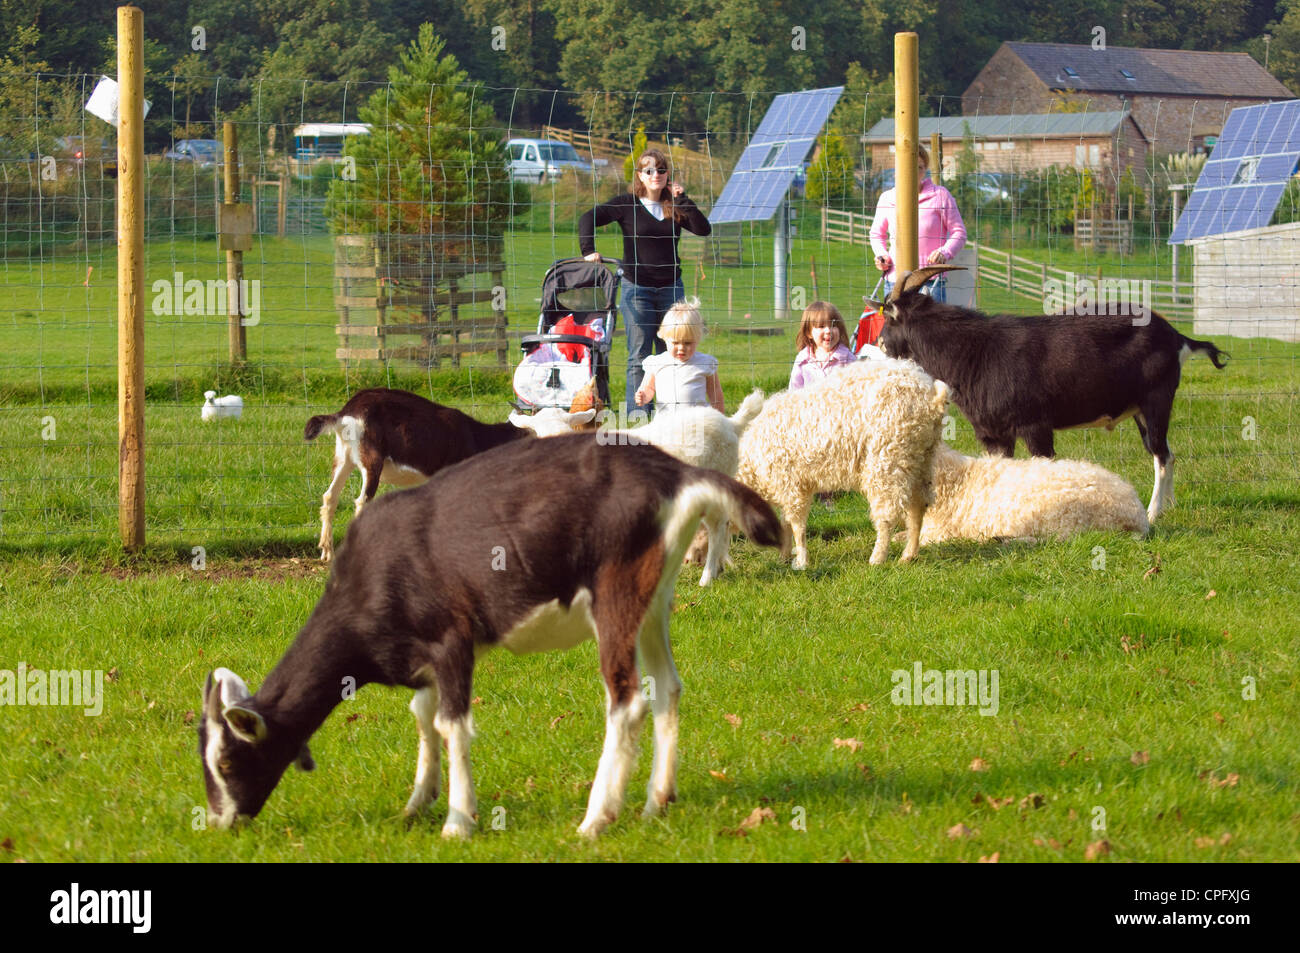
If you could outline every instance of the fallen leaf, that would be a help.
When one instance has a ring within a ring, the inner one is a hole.
[[[118,667],[114,666],[105,674],[106,679],[111,682],[117,681],[119,677],[119,671]]]
[[[1037,809],[1042,807],[1045,802],[1044,796],[1038,793],[1031,793],[1021,799],[1018,806],[1023,812],[1026,808],[1033,809]]]
[[[564,712],[552,719],[549,723],[549,727],[553,729],[566,717],[574,713],[572,710]]]
[[[1035,846],[1046,846],[1059,851],[1062,847],[1059,841],[1052,838],[1049,838],[1046,842],[1036,837],[1033,841]]]
[[[1225,723],[1225,719],[1226,720],[1222,714],[1216,711],[1212,713],[1214,718],[1219,724]]]
[[[184,725],[189,725],[193,723],[195,717],[195,713],[192,709],[185,712],[183,719]]]
[[[479,705],[483,704],[483,699],[481,696],[477,696],[472,699],[471,704],[474,705]]]
[[[1217,839],[1211,836],[1198,837],[1194,841],[1194,845],[1199,849],[1205,849],[1217,846],[1225,846],[1231,839],[1231,834],[1226,832],[1221,837]]]
[[[709,774],[716,779],[720,781],[727,782],[731,780],[724,771],[709,770]]]
[[[1145,750],[1137,751],[1131,755],[1130,760],[1134,765],[1142,765],[1150,762],[1149,752]]]
[[[740,829],[746,831],[754,829],[760,826],[766,820],[776,821],[776,814],[771,808],[763,807],[756,807],[745,820],[741,822]]]
[[[869,779],[871,776],[871,770],[868,764],[858,762],[857,767],[865,779]]]
[[[871,710],[871,706],[865,702],[861,702],[849,709],[851,711],[856,711],[865,712]]]
[[[1219,779],[1216,772],[1203,772],[1198,779],[1205,780],[1213,786],[1218,788],[1231,787],[1236,787],[1239,780],[1239,774],[1235,773],[1230,773],[1223,779]]]
[[[972,804],[986,803],[993,811],[998,811],[1003,807],[1011,804],[1014,800],[1014,796],[1007,796],[1003,798],[988,797],[982,793],[977,793],[972,799]]]
[[[7,852],[13,852],[14,846],[12,839],[13,838],[7,837],[2,841],[0,841],[0,850],[3,850]]]
[[[995,852],[990,856],[980,856],[978,863],[999,863],[1000,852]]]
[[[909,815],[913,812],[913,804],[908,799],[907,793],[903,791],[902,800],[899,809],[900,814]]]
[[[840,739],[842,738],[833,738],[833,746],[836,748],[848,748],[851,752],[855,753],[863,747],[863,743],[855,738]]]
[[[352,723],[360,718],[360,713],[352,713],[347,716],[344,723]]]
[[[1216,597],[1217,592],[1211,588],[1205,597],[1207,601]]]
[[[951,839],[968,838],[974,836],[978,832],[966,826],[964,823],[958,823],[947,830],[947,837]]]
[[[980,757],[976,757],[971,762],[968,769],[973,772],[978,772],[987,771],[989,768],[989,763]]]
[[[740,726],[742,719],[738,715],[729,713],[724,715],[725,720],[732,725],[737,727]]]
[[[1102,856],[1111,854],[1111,846],[1107,840],[1102,840],[1086,845],[1084,856],[1085,860],[1092,861]]]

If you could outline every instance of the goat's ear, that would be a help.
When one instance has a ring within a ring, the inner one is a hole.
[[[261,715],[250,708],[235,705],[227,707],[223,714],[226,722],[237,737],[252,744],[257,744],[263,741],[267,734],[267,727],[265,721]]]
[[[307,743],[304,742],[294,762],[295,766],[301,771],[305,772],[314,770],[316,766]]]
[[[869,306],[872,311],[881,311],[884,307],[884,302],[878,301],[868,296],[864,296],[863,299],[865,304]]]
[[[571,427],[577,428],[586,426],[592,423],[599,412],[595,407],[581,412],[570,412],[565,416]]]
[[[508,421],[517,428],[524,429],[533,429],[528,425],[531,421],[530,417],[521,413],[511,412],[508,417]]]
[[[223,708],[236,704],[252,696],[245,682],[231,670],[224,668],[217,668],[210,677],[220,689],[219,694]]]

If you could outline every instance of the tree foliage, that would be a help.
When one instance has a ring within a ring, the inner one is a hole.
[[[510,212],[511,186],[506,173],[505,150],[498,137],[493,109],[484,101],[480,86],[467,83],[467,76],[430,25],[425,23],[398,63],[389,69],[389,85],[374,92],[359,109],[360,118],[374,126],[371,135],[348,137],[341,177],[331,184],[327,213],[336,232],[429,235],[444,245],[446,259],[475,254],[471,243],[500,237]],[[346,177],[354,170],[355,181]]]
[[[855,206],[856,184],[854,173],[855,164],[851,145],[853,138],[834,133],[825,133],[818,138],[816,155],[808,170],[806,188],[806,197],[815,204],[839,210],[851,208]]]

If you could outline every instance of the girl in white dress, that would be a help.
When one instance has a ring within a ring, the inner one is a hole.
[[[718,362],[715,357],[696,351],[704,332],[703,320],[699,310],[700,300],[693,298],[675,303],[666,314],[657,333],[668,345],[667,352],[645,358],[643,364],[645,375],[635,397],[637,404],[645,404],[654,399],[658,410],[667,411],[683,406],[710,406],[725,414],[725,407],[718,375]]]

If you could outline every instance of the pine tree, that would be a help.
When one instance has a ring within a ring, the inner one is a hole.
[[[349,137],[338,177],[331,183],[327,213],[335,232],[428,235],[439,243],[443,260],[464,260],[496,253],[511,210],[512,187],[507,174],[505,154],[493,113],[477,84],[469,84],[455,57],[445,53],[445,43],[426,22],[416,39],[389,72],[389,84],[374,93],[357,112],[372,128],[370,135]]]

